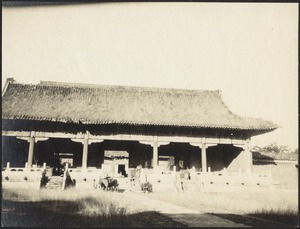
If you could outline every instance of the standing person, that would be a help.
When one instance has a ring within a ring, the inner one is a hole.
[[[147,183],[147,176],[143,169],[141,167],[140,171],[140,175],[139,180],[141,184],[146,183]]]
[[[140,179],[142,167],[141,165],[138,165],[136,169],[135,177],[135,181],[140,181]]]
[[[146,183],[147,181],[147,176],[143,170],[141,165],[138,165],[136,169],[136,174],[135,178],[137,182],[138,180],[139,184]]]
[[[147,178],[147,174],[145,172],[142,168],[140,168],[140,172],[139,183],[141,186],[141,190],[144,192],[152,192],[152,184],[148,182]]]

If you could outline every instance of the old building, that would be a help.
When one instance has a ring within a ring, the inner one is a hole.
[[[252,136],[263,134],[274,130],[278,127],[272,122],[259,119],[242,117],[231,112],[224,103],[220,91],[149,88],[136,87],[91,85],[51,82],[41,82],[36,85],[17,83],[12,79],[8,79],[2,93],[2,167],[17,168],[47,168],[50,175],[60,174],[59,169],[63,163],[68,163],[70,171],[78,169],[83,172],[87,170],[112,172],[116,174],[125,175],[129,173],[129,168],[135,168],[139,165],[150,170],[159,171],[177,171],[191,168],[202,173],[226,170],[232,172],[251,172],[252,160],[252,155],[249,149],[249,143]],[[112,162],[104,155],[106,151],[117,164],[108,169]]]

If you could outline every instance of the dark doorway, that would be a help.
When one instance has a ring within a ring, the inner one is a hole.
[[[73,166],[73,154],[71,153],[54,153],[53,170],[53,175],[58,176],[58,175],[62,175],[65,170],[66,166],[66,164],[68,164],[68,168],[72,168]]]
[[[59,153],[54,153],[53,168],[53,175],[56,176],[60,176],[63,172],[63,166],[61,160],[59,156]]]
[[[120,173],[124,176],[126,176],[125,165],[121,164],[123,165],[118,165],[118,173]]]

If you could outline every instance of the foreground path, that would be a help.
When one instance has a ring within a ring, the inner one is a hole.
[[[150,210],[157,211],[171,218],[175,221],[179,222],[189,227],[248,227],[245,225],[240,223],[236,223],[229,220],[220,218],[220,217],[189,209],[185,208],[172,204],[148,197],[147,195],[151,195],[152,194],[147,194],[135,192],[126,192],[124,197],[139,203],[139,208],[142,210]]]

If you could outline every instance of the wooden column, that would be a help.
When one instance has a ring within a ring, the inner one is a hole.
[[[28,157],[27,164],[28,168],[31,168],[32,166],[33,157],[34,151],[34,147],[35,141],[34,137],[31,137],[28,139],[29,145]]]
[[[201,159],[202,163],[202,172],[206,173],[207,171],[207,164],[206,149],[206,143],[202,143],[201,148],[201,155],[202,161]]]
[[[205,173],[207,172],[207,160],[206,149],[209,147],[215,146],[218,144],[206,143],[206,139],[205,138],[201,138],[201,144],[199,140],[199,143],[191,143],[190,141],[190,145],[198,147],[201,149],[201,156],[202,172]]]
[[[153,169],[156,169],[158,166],[158,143],[159,142],[155,141],[153,143]]]
[[[82,163],[82,168],[85,169],[87,168],[87,164],[88,152],[88,133],[86,134],[85,135],[83,142],[83,148]]]
[[[28,159],[25,165],[26,168],[31,168],[32,166],[34,151],[34,145],[39,141],[44,141],[49,139],[47,138],[36,137],[36,133],[34,132],[30,132],[30,136],[24,137],[15,137],[22,140],[27,140],[25,141],[29,142],[28,157]]]
[[[87,131],[84,135],[82,134],[78,137],[80,138],[72,138],[70,139],[74,142],[78,142],[83,144],[82,159],[82,168],[85,169],[87,168],[88,154],[88,145],[92,144],[93,143],[100,143],[104,141],[103,139],[99,139],[94,137]]]
[[[157,136],[153,136],[153,142],[147,141],[138,141],[142,144],[151,145],[153,148],[153,160],[152,158],[153,165],[153,169],[156,169],[158,166],[158,150],[159,146],[163,145],[167,145],[171,142],[165,142],[167,141],[162,142],[158,142],[158,140]]]
[[[30,132],[30,136],[28,137],[17,137],[17,138],[28,141],[29,143],[28,155],[27,164],[27,168],[31,168],[32,166],[34,151],[34,146],[35,142],[37,142],[35,138],[35,132]]]

